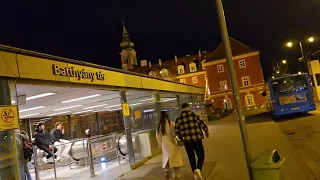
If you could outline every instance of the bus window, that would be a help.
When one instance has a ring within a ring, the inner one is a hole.
[[[301,75],[302,76],[293,76],[274,80],[271,82],[273,90],[275,96],[297,92],[308,90],[308,87],[306,81],[305,76]]]

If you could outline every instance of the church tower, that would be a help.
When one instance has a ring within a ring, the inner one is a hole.
[[[134,47],[134,43],[130,41],[129,36],[129,35],[126,28],[124,22],[123,25],[123,31],[122,36],[123,38],[121,44],[120,42],[121,51],[120,56],[121,54],[122,65],[122,69],[125,70],[132,70],[137,64],[136,51],[132,48]]]

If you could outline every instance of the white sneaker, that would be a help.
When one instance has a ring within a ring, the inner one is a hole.
[[[45,156],[44,158],[43,156],[42,161],[44,164],[48,163],[48,160]]]
[[[194,176],[195,180],[203,180],[203,179],[200,169],[196,169],[194,172]]]
[[[58,163],[61,159],[58,155],[55,159],[55,161],[58,161]]]

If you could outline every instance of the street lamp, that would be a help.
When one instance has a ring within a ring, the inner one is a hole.
[[[298,73],[298,74],[302,74],[300,70]]]
[[[277,71],[276,73],[279,74],[281,72]]]
[[[314,42],[314,37],[311,37],[307,40],[310,42]]]
[[[308,71],[309,72],[308,68],[308,64],[306,59],[305,56],[303,48],[302,41],[298,41],[299,44],[302,57],[302,61],[303,60],[305,64],[306,71],[309,75]],[[293,42],[289,41],[291,42],[287,42],[286,46],[290,48],[293,46]],[[312,43],[313,41],[314,43],[315,38],[313,37],[309,37],[308,40],[308,42]]]
[[[282,60],[282,63],[285,64],[286,64],[287,61],[286,60]]]

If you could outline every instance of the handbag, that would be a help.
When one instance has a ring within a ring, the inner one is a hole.
[[[173,140],[175,145],[180,147],[184,146],[184,145],[183,141],[179,138],[180,137],[174,136],[174,134],[171,127],[171,123],[169,123],[169,126],[174,140]]]

